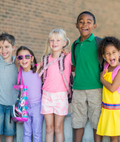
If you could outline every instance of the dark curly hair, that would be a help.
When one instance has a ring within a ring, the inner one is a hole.
[[[98,51],[98,55],[100,59],[104,58],[102,57],[105,51],[106,46],[111,45],[112,45],[117,49],[118,49],[119,52],[120,48],[120,40],[115,37],[111,37],[113,36],[109,37],[109,36],[104,38],[103,38],[99,46]]]

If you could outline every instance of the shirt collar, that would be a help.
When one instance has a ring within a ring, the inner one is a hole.
[[[88,41],[86,40],[91,41],[96,37],[93,35],[93,32],[88,39],[87,39],[83,41]],[[75,42],[77,45],[77,43],[81,43],[80,40],[81,35]]]
[[[6,62],[7,64],[13,64],[15,61],[15,56],[12,56],[12,62],[8,63],[6,61],[0,54],[0,61]]]

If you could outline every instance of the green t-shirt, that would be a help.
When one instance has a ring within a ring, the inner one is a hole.
[[[99,63],[98,61],[97,46],[96,42],[95,37],[92,33],[91,35],[88,39],[84,40],[81,44],[80,40],[80,36],[76,41],[75,55],[76,65],[75,63],[73,53],[73,43],[71,49],[72,61],[74,67],[75,65],[75,75],[74,80],[73,89],[78,90],[84,90],[93,89],[102,88],[102,84],[101,84],[99,75],[100,75]]]

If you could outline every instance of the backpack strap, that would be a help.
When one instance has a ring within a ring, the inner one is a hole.
[[[113,70],[112,75],[112,82],[120,69],[120,65],[118,66]],[[105,74],[107,70],[109,66],[109,65],[107,62],[104,67],[104,72]],[[116,91],[120,94],[120,86],[119,86]]]
[[[64,74],[65,66],[64,64],[66,55],[65,56],[62,52],[60,60],[58,61],[59,65],[59,69],[61,74],[62,74],[62,77],[68,92],[70,95],[69,97],[71,97],[71,93],[69,85]]]
[[[104,64],[104,59],[100,59],[98,55],[99,66],[101,72],[102,70],[103,72]],[[97,46],[97,52],[98,54],[99,45],[102,40],[101,38],[96,36],[95,38]]]
[[[112,75],[112,79],[113,81],[115,77],[120,69],[120,65],[116,67],[113,71]],[[119,86],[116,91],[120,94],[120,86]]]
[[[54,63],[60,60],[61,56],[60,57],[56,59],[51,62],[48,61],[50,54],[46,55],[44,55],[43,58],[43,67],[39,75],[40,78],[43,74],[43,80],[45,81],[47,75],[47,71],[48,67],[52,65]]]
[[[20,65],[19,74],[18,72],[18,77],[17,84],[20,85],[18,84],[24,85],[22,75],[22,67]],[[20,83],[20,81],[21,81],[21,82]]]
[[[97,45],[97,50],[99,46],[99,45],[102,40],[101,38],[96,36],[95,38]]]
[[[105,74],[107,70],[109,66],[109,65],[107,62],[104,67],[104,72]]]
[[[75,50],[77,43],[76,45],[76,41],[74,41],[73,46],[73,55],[75,63],[76,66],[76,61],[75,54]]]

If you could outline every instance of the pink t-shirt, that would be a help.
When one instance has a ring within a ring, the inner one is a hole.
[[[64,82],[62,75],[60,72],[59,68],[58,61],[57,61],[50,66],[49,67],[47,71],[47,76],[42,89],[47,92],[53,93],[58,92],[62,92],[67,91],[67,89]],[[71,70],[71,64],[72,66],[71,59],[71,53],[70,53],[66,56],[64,64],[65,66],[64,74],[66,79],[69,85]],[[50,61],[48,62],[51,62],[57,58],[52,58],[52,56],[50,55],[48,60]]]

